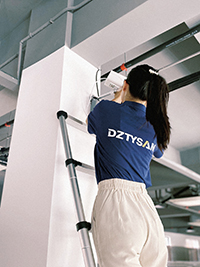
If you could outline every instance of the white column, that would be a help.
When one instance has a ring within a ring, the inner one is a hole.
[[[86,108],[93,85],[96,69],[65,46],[49,56],[29,67],[23,71],[17,106],[11,146],[2,199],[0,221],[0,261],[2,266],[11,267],[45,267],[84,266],[78,238],[75,228],[76,218],[70,185],[67,171],[64,165],[65,157],[61,139],[59,122],[56,117],[57,110],[64,109],[70,114],[83,121],[86,117]],[[81,160],[88,164],[93,164],[93,151],[94,139],[88,133],[82,133],[70,125],[70,134],[73,138],[73,154],[80,158],[76,160]],[[81,173],[80,178],[81,189],[88,216],[91,211],[92,204],[96,190],[95,178]],[[75,135],[79,141],[76,143]]]

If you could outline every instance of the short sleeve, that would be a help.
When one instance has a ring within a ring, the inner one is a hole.
[[[157,158],[161,158],[163,155],[163,153],[158,147],[157,145],[153,155]]]
[[[101,106],[103,102],[103,99],[102,101],[98,103],[95,107],[90,113],[88,117],[88,132],[91,134],[95,134],[96,136],[97,132],[97,127],[100,117]]]

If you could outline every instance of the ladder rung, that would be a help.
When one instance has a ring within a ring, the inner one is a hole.
[[[89,165],[82,163],[82,166],[77,166],[76,169],[78,171],[86,173],[93,176],[95,175],[95,168]]]

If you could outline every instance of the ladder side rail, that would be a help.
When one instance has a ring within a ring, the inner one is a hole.
[[[77,214],[78,219],[79,223],[81,221],[85,221],[85,216],[84,216],[82,203],[79,188],[74,163],[70,163],[67,167],[69,174],[71,184],[73,192]],[[67,159],[71,159],[72,157],[71,149],[70,147],[68,133],[65,121],[65,117],[61,116],[59,118],[61,129],[63,142],[65,150],[66,158]]]
[[[66,164],[69,173],[71,185],[73,193],[74,201],[78,219],[77,228],[78,233],[79,233],[82,251],[85,264],[86,267],[95,267],[95,263],[91,245],[88,231],[89,229],[88,223],[85,221],[85,217],[81,198],[75,167],[76,167],[75,162],[72,157],[71,149],[70,146],[68,133],[65,119],[68,117],[67,113],[63,111],[59,111],[57,114],[57,118],[59,119],[61,128],[63,142],[64,144],[65,152],[67,160],[70,160],[70,162]]]

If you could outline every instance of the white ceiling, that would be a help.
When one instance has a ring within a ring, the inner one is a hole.
[[[84,57],[89,61],[98,67],[126,52],[147,42],[155,37],[184,22],[191,27],[199,23],[200,19],[199,8],[200,8],[200,4],[199,0],[193,0],[192,5],[190,0],[170,0],[166,1],[154,0],[148,0],[143,4],[128,13],[93,35],[73,48],[73,50]]]

